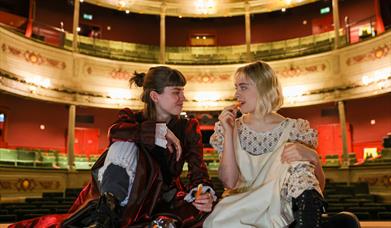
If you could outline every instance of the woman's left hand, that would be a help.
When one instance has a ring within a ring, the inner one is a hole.
[[[308,161],[313,164],[315,165],[319,162],[318,154],[315,150],[307,146],[297,142],[293,143],[286,143],[284,150],[281,156],[281,161],[284,162],[291,163],[289,162],[300,161]]]
[[[202,194],[192,202],[193,206],[194,206],[200,211],[204,212],[208,212],[212,211],[213,204],[213,200],[214,200],[212,195],[210,192],[206,192]]]
[[[296,142],[294,143],[286,143],[284,150],[281,156],[281,160],[283,163],[286,162],[288,163],[298,161],[307,161],[314,165],[315,167],[315,174],[319,182],[320,187],[323,192],[325,185],[325,178],[324,174],[318,153],[317,152],[317,151],[303,144]]]

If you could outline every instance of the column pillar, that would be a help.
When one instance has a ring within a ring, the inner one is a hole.
[[[250,5],[248,1],[246,1],[245,10],[245,31],[246,49],[246,57],[247,62],[251,62],[253,59],[252,60],[251,49],[251,26],[250,9]]]
[[[27,24],[25,32],[25,37],[26,37],[30,38],[32,35],[33,26],[33,22],[35,19],[36,4],[36,0],[30,0],[29,3],[29,15]]]
[[[342,155],[342,164],[341,168],[348,168],[349,166],[348,146],[347,142],[347,138],[346,119],[344,103],[343,101],[338,101],[338,108],[340,124],[341,135],[342,137],[342,150],[343,148]]]
[[[350,45],[351,37],[350,24],[348,15],[347,17],[346,15],[344,19],[345,21],[345,36],[347,40],[346,41],[347,44]]]
[[[69,108],[68,124],[67,143],[67,148],[68,166],[68,170],[71,171],[75,171],[75,167],[74,162],[75,158],[74,153],[74,146],[75,134],[74,136],[75,128],[76,106],[75,105],[70,105]]]
[[[74,7],[73,24],[73,36],[72,49],[73,51],[77,51],[78,46],[77,42],[78,38],[78,33],[77,29],[79,24],[80,0],[74,0]]]
[[[165,48],[166,44],[165,27],[165,21],[166,7],[166,3],[163,1],[161,8],[160,21],[160,58],[159,60],[160,64],[165,64]]]
[[[374,5],[376,21],[375,23],[377,35],[381,34],[381,33],[385,32],[384,23],[382,18],[380,4],[379,0],[374,0]]]
[[[333,17],[334,29],[335,38],[334,41],[334,49],[338,49],[339,47],[339,31],[340,27],[339,18],[339,13],[338,0],[332,0]]]

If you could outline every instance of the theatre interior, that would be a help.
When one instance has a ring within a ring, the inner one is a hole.
[[[281,82],[284,96],[284,104],[278,112],[286,117],[306,119],[318,132],[318,151],[326,178],[325,198],[328,203],[327,213],[332,215],[341,211],[350,211],[358,217],[362,227],[391,227],[391,1],[385,0],[122,0],[0,0],[0,222],[2,226],[21,220],[48,214],[66,213],[81,190],[90,179],[90,168],[109,144],[107,131],[115,120],[120,109],[127,107],[133,110],[140,110],[144,107],[140,98],[141,88],[129,87],[128,81],[135,71],[146,72],[151,66],[166,65],[180,70],[186,78],[184,111],[180,115],[197,118],[200,124],[204,147],[203,156],[218,195],[225,191],[218,178],[219,156],[211,146],[209,140],[222,108],[235,103],[234,72],[239,67],[255,61],[264,61],[271,65]],[[182,178],[186,178],[187,168],[185,164]]]

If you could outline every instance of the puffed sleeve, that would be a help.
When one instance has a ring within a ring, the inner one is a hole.
[[[130,141],[143,144],[150,145],[155,145],[155,133],[157,126],[155,121],[147,120],[141,122],[137,121],[134,113],[130,109],[126,108],[127,109],[120,110],[117,121],[110,127],[109,132],[109,136],[110,144],[116,141]]]
[[[214,132],[211,136],[210,139],[210,143],[215,150],[220,154],[222,151],[223,153],[223,144],[224,140],[223,131],[224,131],[222,126],[220,122],[221,121],[219,121],[215,123]]]
[[[184,158],[188,164],[189,170],[188,174],[188,178],[190,181],[190,188],[197,187],[198,184],[202,183],[208,185],[210,185],[209,177],[207,167],[205,162],[203,159],[203,148],[201,131],[197,120],[192,118],[188,122],[186,129],[186,142],[187,146],[186,147],[188,152],[186,153]]]
[[[308,121],[303,119],[295,119],[293,124],[292,126],[292,130],[290,133],[289,137],[289,141],[294,142],[299,142],[304,144],[310,147],[315,149],[317,147],[318,143],[318,133],[316,129],[310,128],[310,125]]]

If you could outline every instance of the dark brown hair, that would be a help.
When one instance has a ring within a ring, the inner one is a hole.
[[[155,104],[152,100],[150,96],[150,91],[155,91],[160,94],[163,93],[165,87],[172,86],[186,86],[186,80],[182,73],[179,71],[166,66],[159,66],[155,67],[151,67],[146,74],[144,73],[139,73],[135,72],[133,77],[129,79],[130,86],[133,84],[144,89],[141,95],[141,99],[144,103],[144,116],[149,119],[156,120],[156,111]]]

